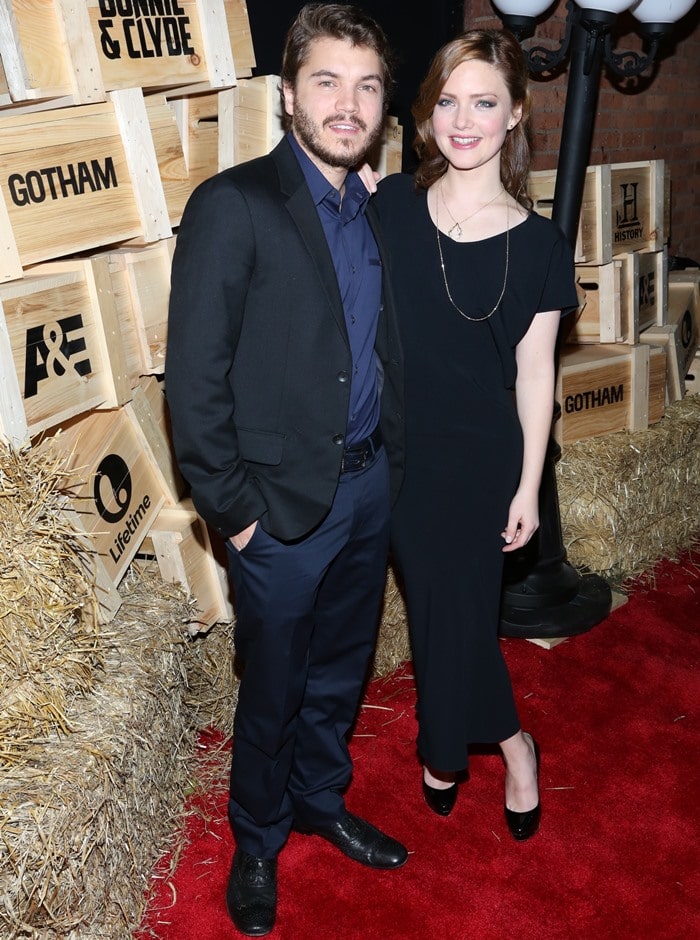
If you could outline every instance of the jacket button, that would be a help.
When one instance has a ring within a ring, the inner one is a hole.
[[[333,436],[332,441],[335,445],[340,445],[344,444],[344,436],[341,434],[337,434]]]
[[[337,378],[340,383],[347,383],[349,379],[349,374],[345,371],[341,371],[337,374]]]

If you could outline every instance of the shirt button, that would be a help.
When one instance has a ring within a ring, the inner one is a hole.
[[[337,434],[333,436],[332,441],[335,444],[340,446],[340,445],[344,444],[344,436],[341,434]]]
[[[337,379],[339,382],[344,384],[348,382],[349,378],[349,374],[345,371],[340,371],[337,375]]]

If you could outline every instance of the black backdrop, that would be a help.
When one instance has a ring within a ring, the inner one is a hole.
[[[409,8],[414,5],[401,0],[360,0],[358,5],[377,20],[386,33],[397,57],[396,84],[389,112],[397,117],[403,128],[403,169],[410,172],[415,164],[412,142],[414,133],[410,107],[433,55],[439,46],[456,35],[462,28],[463,0],[425,0],[419,13]],[[285,34],[296,13],[304,5],[304,0],[248,0],[247,6],[256,61],[255,75],[279,74],[281,55]]]

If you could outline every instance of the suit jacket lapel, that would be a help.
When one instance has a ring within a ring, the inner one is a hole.
[[[312,199],[302,171],[288,142],[284,138],[274,149],[271,154],[278,167],[282,192],[288,196],[287,208],[307,246],[311,258],[327,296],[335,319],[346,341],[348,341],[343,309],[334,265],[316,207]]]

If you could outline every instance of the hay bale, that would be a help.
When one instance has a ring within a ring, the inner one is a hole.
[[[614,583],[621,583],[649,572],[661,558],[673,558],[693,544],[700,530],[700,396],[692,395],[668,406],[665,417],[647,430],[636,432],[621,431],[567,445],[556,467],[563,541],[569,560],[573,565],[598,573]]]
[[[131,579],[124,585],[125,599],[112,631],[100,637],[101,676],[93,682],[89,695],[73,697],[65,711],[66,726],[24,742],[23,758],[3,767],[0,776],[0,838],[6,850],[0,857],[0,921],[6,925],[2,937],[40,936],[45,939],[70,937],[123,940],[138,921],[153,864],[171,838],[191,780],[187,760],[192,752],[195,730],[183,701],[183,650],[187,640],[185,619],[191,613],[175,588],[158,583],[154,573],[140,584]]]
[[[164,584],[156,566],[132,566],[120,587],[121,607],[108,629],[96,626],[95,560],[89,543],[64,512],[64,464],[49,450],[0,450],[0,845],[0,936],[5,940],[28,937],[44,940],[124,940],[137,925],[144,907],[154,865],[164,853],[181,845],[186,797],[198,784],[195,741],[204,724],[230,725],[235,697],[229,628],[212,631],[205,646],[192,640],[187,630],[196,606],[178,586]]]
[[[393,567],[389,564],[381,617],[371,677],[378,678],[389,675],[400,665],[411,659],[410,645],[407,627],[405,603]]]
[[[82,615],[94,604],[94,567],[91,553],[63,513],[66,457],[2,447],[0,451],[0,768],[21,759],[26,748],[37,737],[53,729],[69,732],[70,724],[67,715],[74,697],[88,693],[101,666],[98,636],[93,617]]]

